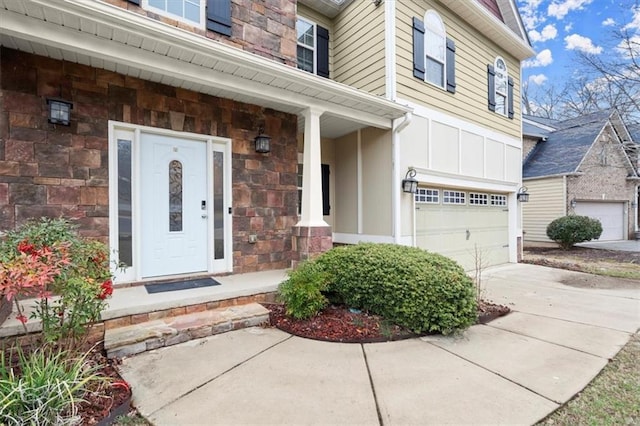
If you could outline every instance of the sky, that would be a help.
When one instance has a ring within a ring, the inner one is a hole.
[[[616,48],[616,42],[612,33],[616,30],[625,29],[635,36],[640,45],[640,0],[516,0],[519,9],[534,49],[537,55],[523,63],[523,82],[529,82],[529,88],[543,89],[553,83],[558,88],[562,88],[566,79],[575,78],[579,70],[575,62],[576,52],[580,51],[597,55],[605,58],[621,53]]]

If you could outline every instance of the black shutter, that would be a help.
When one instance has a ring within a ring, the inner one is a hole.
[[[455,43],[452,39],[446,38],[446,45],[447,49],[446,54],[447,80],[446,84],[447,91],[451,93],[455,93],[456,86],[455,77]]]
[[[140,6],[140,0],[126,0],[130,3],[134,4],[138,6]]]
[[[330,173],[329,164],[321,164],[322,195],[323,207],[323,215],[330,215],[330,196],[329,198]]]
[[[493,65],[487,65],[488,77],[487,75],[488,81],[488,109],[495,112],[496,105],[495,98],[495,71]]]
[[[316,26],[317,36],[317,75],[327,78],[329,78],[329,33],[327,29],[320,26]]]
[[[413,71],[414,77],[424,80],[425,78],[425,60],[424,37],[425,32],[424,23],[417,18],[413,17]]]
[[[508,76],[508,117],[513,120],[514,114],[514,101],[513,96],[514,82],[512,78]]]
[[[206,11],[207,19],[207,29],[224,35],[231,36],[231,0],[207,0],[207,7]]]

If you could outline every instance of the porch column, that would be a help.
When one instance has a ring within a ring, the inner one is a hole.
[[[304,135],[303,170],[301,218],[295,226],[293,230],[293,247],[298,256],[297,261],[303,261],[332,248],[332,234],[331,227],[323,220],[321,165],[321,150],[320,117],[324,111],[316,108],[310,108],[304,111],[305,124]]]

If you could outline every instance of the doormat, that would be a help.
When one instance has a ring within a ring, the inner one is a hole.
[[[146,284],[145,286],[147,293],[152,294],[156,293],[174,291],[191,289],[205,287],[221,285],[219,282],[212,278],[202,278],[196,279],[184,280],[151,284]]]

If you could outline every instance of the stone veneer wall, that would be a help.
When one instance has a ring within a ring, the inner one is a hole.
[[[105,2],[171,25],[215,40],[234,47],[295,67],[297,63],[296,0],[231,0],[232,33],[230,37],[195,27],[179,21],[148,11],[125,0],[106,0]]]
[[[108,120],[231,138],[233,142],[233,252],[235,273],[286,268],[297,258],[292,249],[292,228],[297,221],[297,118],[292,115],[138,79],[91,67],[1,48],[0,53],[0,230],[13,228],[30,218],[44,216],[77,218],[82,235],[108,240]],[[47,122],[47,96],[73,102],[71,126],[54,125]],[[255,154],[253,140],[260,125],[264,125],[266,133],[272,136],[272,151],[268,154]],[[258,236],[255,245],[248,242],[250,233]]]

